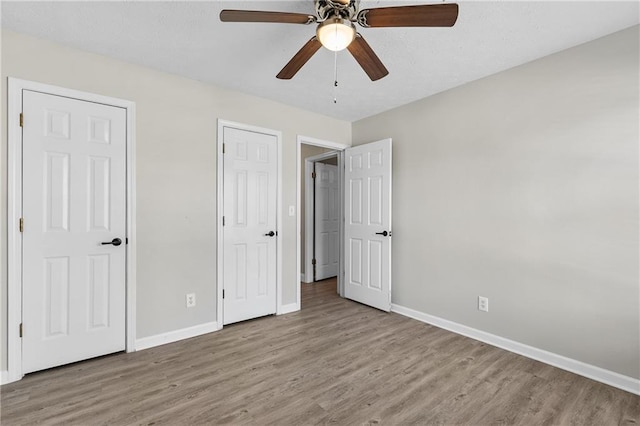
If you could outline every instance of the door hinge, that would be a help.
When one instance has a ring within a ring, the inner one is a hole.
[[[316,173],[314,172],[312,172],[311,177],[312,175],[312,179],[316,179]]]
[[[312,259],[312,265],[316,265],[316,259]]]
[[[20,113],[19,119],[19,123],[20,127],[23,127],[24,123],[23,117],[23,113]]]
[[[223,288],[222,295],[223,300],[225,297],[225,291]]]
[[[225,225],[226,220],[225,222],[225,216],[223,216],[222,219],[222,226],[226,226]]]
[[[20,323],[19,328],[19,337],[23,338],[23,323]]]
[[[21,218],[19,220],[19,231],[22,233],[24,230],[24,220],[25,219]]]
[[[227,144],[223,143],[222,146],[222,152],[224,155],[225,151],[225,145]]]

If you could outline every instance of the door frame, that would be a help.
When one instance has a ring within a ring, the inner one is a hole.
[[[339,170],[341,185],[341,203],[343,203],[344,195],[344,184],[343,186],[344,164],[340,167],[341,162],[340,159],[345,149],[350,147],[350,145],[298,135],[297,140],[296,167],[296,175],[297,187],[296,191],[297,207],[297,211],[300,212],[301,204],[307,200],[302,200],[302,187],[304,177],[301,168],[301,145],[306,144],[331,149],[338,152],[339,164]],[[297,310],[301,309],[301,237],[302,221],[306,219],[298,215],[296,222],[296,267],[297,293]],[[343,296],[343,287],[344,259],[342,249],[340,252],[338,278],[338,293]],[[344,212],[343,204],[341,210],[340,232],[341,244],[343,244]],[[305,263],[305,278],[307,275],[307,267]],[[305,217],[307,214],[308,209],[305,209]]]
[[[304,176],[305,196],[305,215],[304,219],[305,239],[305,257],[304,261],[305,269],[305,274],[300,273],[301,278],[304,274],[304,283],[310,283],[314,281],[312,260],[315,253],[315,235],[314,231],[315,209],[315,198],[314,181],[311,177],[315,163],[333,157],[340,157],[340,151],[332,151],[325,153],[310,157],[305,158]],[[340,204],[340,211],[342,212],[342,205],[343,201],[341,197]],[[340,177],[342,175],[340,168],[338,163]],[[314,236],[310,239],[308,236]],[[342,244],[342,238],[339,243]],[[342,185],[341,179],[339,184]]]
[[[8,271],[7,304],[8,319],[7,324],[7,355],[8,373],[5,384],[19,380],[23,377],[22,368],[22,344],[19,330],[22,319],[23,302],[22,297],[22,240],[18,225],[22,214],[22,129],[20,125],[20,115],[22,111],[22,91],[27,90],[122,108],[126,110],[126,237],[129,243],[125,245],[126,324],[125,335],[125,352],[135,352],[136,324],[136,215],[135,102],[36,82],[8,77],[8,96],[7,127],[8,131],[7,180],[7,260]]]
[[[248,131],[270,135],[276,137],[277,149],[277,183],[276,206],[276,309],[276,315],[289,312],[288,305],[283,307],[282,300],[282,236],[283,232],[282,223],[282,132],[274,130],[236,122],[218,119],[217,124],[217,200],[216,237],[217,241],[216,246],[217,303],[216,312],[218,330],[223,329],[223,315],[224,257],[223,221],[224,209],[224,180],[223,131],[224,127],[231,127],[239,130]]]

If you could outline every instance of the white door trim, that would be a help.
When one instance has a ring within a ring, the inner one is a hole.
[[[350,146],[350,145],[298,135],[297,140],[296,168],[297,184],[296,196],[297,202],[296,210],[300,213],[301,205],[306,200],[302,200],[302,195],[303,175],[300,170],[301,166],[301,145],[305,144],[328,148],[338,151],[342,151]],[[301,230],[303,218],[299,214],[296,223],[296,277],[301,277]],[[343,296],[342,281],[342,276],[344,267],[343,254],[341,251],[340,258],[338,278],[338,292]],[[298,280],[297,291],[297,311],[301,306],[301,295],[300,280]],[[343,166],[340,167],[342,152],[339,152],[339,169],[341,183],[343,178]],[[342,239],[344,222],[340,222],[340,234]],[[341,193],[341,201],[344,195]],[[342,210],[341,215],[344,215]]]
[[[123,108],[126,110],[126,136],[127,210],[126,214],[128,243],[126,247],[126,352],[135,351],[136,314],[136,221],[135,144],[135,103],[130,101],[9,77],[8,82],[8,142],[7,221],[8,292],[7,297],[8,329],[7,336],[8,352],[7,356],[8,372],[7,383],[22,379],[22,346],[19,334],[19,325],[22,321],[22,241],[18,226],[22,211],[22,131],[19,120],[22,109],[22,90],[28,90]]]
[[[277,226],[276,247],[276,314],[287,313],[283,311],[282,294],[282,210],[281,206],[282,194],[282,132],[236,122],[218,119],[217,134],[217,210],[216,244],[217,306],[217,318],[218,330],[223,328],[223,267],[223,240],[222,223],[224,211],[224,200],[223,196],[224,180],[223,135],[223,127],[232,127],[241,130],[256,132],[274,136],[277,141],[277,181],[276,222]]]
[[[313,235],[314,205],[314,182],[311,176],[315,162],[319,161],[339,155],[338,150],[329,152],[306,158],[305,160],[304,175],[305,199],[301,201],[305,202],[305,215],[304,220],[305,236]],[[313,272],[313,267],[312,262],[314,249],[313,244],[315,239],[306,237],[305,242],[305,257],[304,261],[305,269],[305,273],[300,273],[304,278],[304,283],[310,283],[314,281]]]

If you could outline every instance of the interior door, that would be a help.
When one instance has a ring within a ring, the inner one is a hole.
[[[223,276],[224,280],[223,323],[227,324],[276,313],[276,255],[277,233],[276,225],[277,197],[277,141],[276,136],[224,126],[223,130],[224,156],[224,179]]]
[[[314,238],[314,248],[316,263],[315,281],[337,276],[338,272],[339,250],[340,186],[338,166],[315,162],[315,178],[314,182],[315,190]]]
[[[125,350],[125,286],[126,194],[126,111],[121,108],[25,90],[23,94],[23,219],[23,372],[27,373],[118,351]]]
[[[391,139],[379,141],[345,149],[345,297],[385,311],[390,311],[391,303],[391,219],[392,161]]]

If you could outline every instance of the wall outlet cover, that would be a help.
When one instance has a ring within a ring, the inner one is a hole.
[[[489,299],[485,297],[479,296],[478,299],[478,309],[481,311],[488,312],[489,310]]]

